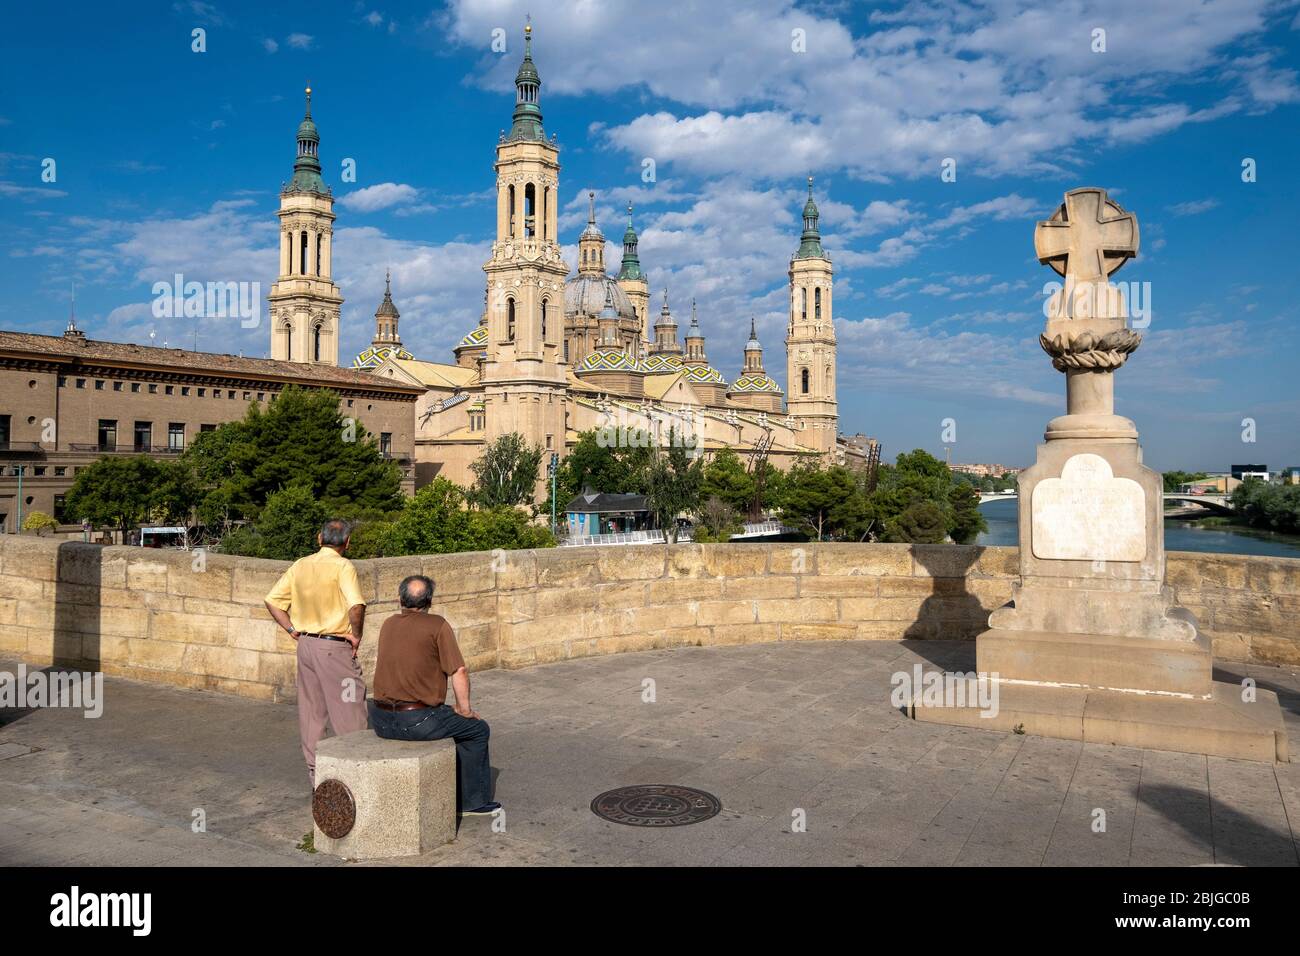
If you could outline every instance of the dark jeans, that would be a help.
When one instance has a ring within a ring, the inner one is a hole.
[[[368,700],[371,729],[381,738],[401,740],[436,740],[450,738],[456,741],[459,812],[475,810],[491,801],[491,781],[488,743],[491,729],[485,720],[461,717],[447,704],[417,710],[394,712],[381,709]]]

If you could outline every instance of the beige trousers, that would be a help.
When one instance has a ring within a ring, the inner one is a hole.
[[[340,736],[367,727],[366,689],[360,665],[349,643],[304,636],[297,640],[297,690],[301,743],[313,789],[315,785],[315,756],[317,744],[323,736],[327,718],[334,735]]]

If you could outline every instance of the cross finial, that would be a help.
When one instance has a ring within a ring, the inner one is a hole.
[[[310,119],[311,96],[312,90],[309,84],[305,89],[305,117]]]
[[[589,191],[589,224],[594,224],[595,220],[594,211],[594,191]]]
[[[386,295],[390,294],[391,268],[387,268],[386,271]]]
[[[628,217],[628,221],[630,227],[632,225],[633,209],[633,205],[630,200],[627,205]]]
[[[1039,222],[1035,231],[1035,251],[1040,263],[1048,265],[1061,275],[1073,277],[1076,282],[1103,281],[1138,253],[1139,233],[1137,217],[1107,196],[1106,190],[1094,186],[1067,191],[1064,201],[1051,219]]]

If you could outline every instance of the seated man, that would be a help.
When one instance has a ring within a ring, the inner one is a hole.
[[[488,747],[489,725],[470,707],[470,684],[467,669],[452,629],[444,617],[429,612],[435,586],[429,577],[413,574],[399,584],[400,613],[385,620],[378,638],[377,661],[373,679],[374,699],[369,702],[370,724],[379,737],[401,740],[455,739],[457,750],[458,805],[463,814],[490,815],[501,807],[491,800],[491,782]],[[445,704],[449,676],[456,696],[454,708]]]

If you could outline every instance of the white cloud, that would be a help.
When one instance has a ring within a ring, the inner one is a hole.
[[[312,47],[314,40],[313,36],[302,33],[292,33],[286,38],[286,42],[291,48],[302,50],[307,50]]]
[[[279,45],[277,41],[271,38],[264,38],[262,42],[263,47],[267,53],[272,54],[276,53],[279,49]]]
[[[387,182],[355,190],[338,198],[339,204],[347,209],[362,213],[369,213],[401,204],[413,203],[420,196],[420,190],[410,185]]]
[[[1201,200],[1185,201],[1168,207],[1169,211],[1177,216],[1187,216],[1196,215],[1214,209],[1220,205],[1220,200],[1213,198],[1206,198]]]

